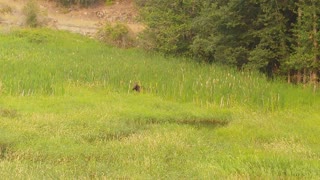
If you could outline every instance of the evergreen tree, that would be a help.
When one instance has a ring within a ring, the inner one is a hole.
[[[297,22],[294,27],[293,31],[295,36],[295,42],[294,51],[291,55],[289,61],[287,61],[287,66],[299,75],[296,77],[298,78],[297,82],[301,82],[301,71],[303,75],[303,82],[306,83],[308,79],[310,83],[311,82],[316,85],[318,77],[316,73],[319,73],[319,49],[318,44],[320,40],[319,31],[319,14],[320,0],[300,0],[296,3],[297,7]],[[288,80],[290,83],[290,75],[288,75]],[[311,75],[307,78],[308,74]]]
[[[250,51],[249,60],[248,66],[257,68],[264,72],[269,76],[273,76],[274,72],[279,69],[280,65],[283,65],[284,60],[287,59],[290,53],[290,41],[291,37],[290,28],[291,28],[288,22],[290,22],[290,19],[286,18],[288,12],[290,13],[289,7],[291,6],[289,1],[281,3],[275,0],[271,1],[263,1],[259,3],[259,13],[257,17],[254,21],[254,28],[252,34],[252,38],[257,39],[257,43],[254,48]]]
[[[185,54],[188,52],[188,48],[193,37],[193,33],[191,31],[191,23],[193,18],[197,16],[199,5],[196,0],[151,0],[147,1],[141,0],[137,0],[137,4],[142,7],[141,15],[142,14],[144,21],[148,27],[143,36],[144,42],[147,46],[147,48],[150,48],[167,53],[176,54]]]
[[[250,30],[250,26],[252,23],[251,18],[246,16],[255,16],[256,9],[247,1],[240,3],[236,0],[231,0],[229,1],[217,1],[207,6],[203,7],[200,14],[193,23],[193,28],[196,35],[191,46],[190,47],[194,55],[206,59],[211,62],[219,62],[236,66],[240,68],[247,62],[249,50],[252,40],[248,38],[247,34]]]
[[[281,74],[288,72],[288,79],[291,83],[291,76],[295,73],[297,82],[301,81],[303,75],[303,82],[312,81],[315,85],[318,80],[319,68],[319,28],[320,0],[288,0],[284,1],[274,0],[205,0],[201,1],[189,0],[137,0],[138,4],[143,7],[142,16],[148,26],[146,33],[146,44],[154,49],[167,53],[180,54],[186,54],[190,55],[196,59],[208,62],[216,62],[238,67],[239,68],[257,69],[271,77],[276,73]]]

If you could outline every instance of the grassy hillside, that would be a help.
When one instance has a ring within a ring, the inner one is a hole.
[[[79,35],[42,29],[36,30],[20,30],[0,35],[0,175],[5,178],[140,178],[277,178],[316,178],[320,176],[320,146],[317,141],[320,131],[320,100],[319,93],[312,93],[310,89],[292,86],[277,81],[271,82],[255,72],[241,72],[223,67],[196,63],[187,59],[168,57],[155,54],[148,54],[136,49],[122,50],[107,46]],[[134,82],[139,82],[143,87],[142,94],[131,91]]]

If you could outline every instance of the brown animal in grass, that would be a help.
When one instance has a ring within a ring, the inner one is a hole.
[[[135,92],[140,92],[141,90],[141,86],[137,83],[136,82],[132,90],[137,91]]]

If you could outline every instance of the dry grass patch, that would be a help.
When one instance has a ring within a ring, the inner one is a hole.
[[[310,156],[313,154],[310,148],[309,148],[301,143],[300,143],[293,139],[295,138],[279,138],[281,139],[276,139],[272,142],[263,144],[263,146],[266,151],[270,151],[278,153],[289,154],[298,154]]]

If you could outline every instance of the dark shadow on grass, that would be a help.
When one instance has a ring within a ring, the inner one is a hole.
[[[144,120],[139,119],[135,120],[135,123],[140,124],[146,125],[161,124],[175,124],[188,125],[197,127],[202,128],[213,128],[226,125],[231,121],[227,120],[223,120],[207,119],[185,119],[181,120],[167,119],[166,120],[160,119],[154,119],[150,118],[152,119],[142,119]]]
[[[17,111],[13,109],[1,108],[0,109],[0,117],[13,118],[17,117],[18,115]]]
[[[122,140],[124,138],[128,137],[136,132],[120,132],[118,133],[109,133],[86,135],[82,136],[82,139],[89,143],[106,142],[116,140]]]
[[[84,135],[81,136],[84,141],[90,143],[95,143],[113,141],[120,141],[144,130],[148,129],[148,126],[166,124],[171,124],[186,125],[198,128],[209,128],[211,129],[227,125],[230,121],[222,120],[205,119],[185,120],[168,120],[148,118],[145,119],[143,118],[139,119],[137,119],[131,120],[129,124],[128,122],[127,124],[129,128],[125,130],[124,129],[114,132],[98,132],[94,134],[90,134]]]
[[[0,142],[0,160],[3,159],[5,159],[8,153],[10,146],[10,144],[6,143],[4,143]]]
[[[214,128],[227,125],[230,122],[228,121],[223,121],[208,119],[204,119],[206,120],[180,120],[175,122],[175,123],[180,124],[193,126],[199,128]]]

